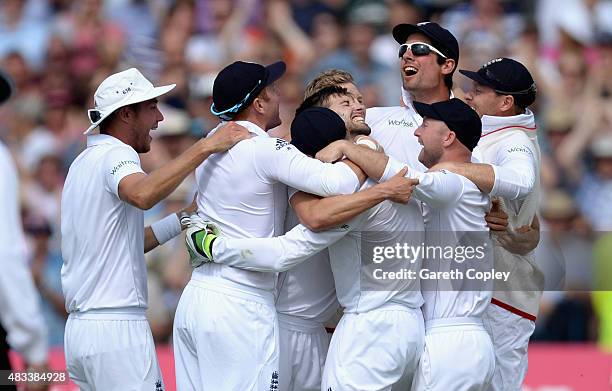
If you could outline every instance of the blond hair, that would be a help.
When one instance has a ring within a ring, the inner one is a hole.
[[[332,86],[336,86],[340,84],[347,83],[354,83],[354,79],[350,73],[343,70],[337,69],[331,69],[323,72],[318,75],[306,86],[304,96],[304,100],[305,100],[319,91],[324,88]]]

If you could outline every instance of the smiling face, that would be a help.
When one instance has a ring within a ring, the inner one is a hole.
[[[344,121],[350,137],[354,137],[357,135],[369,135],[371,131],[370,127],[365,122],[365,107],[363,104],[363,100],[357,88],[351,83],[345,83],[340,85],[341,87],[346,88],[349,94],[339,94],[331,95],[327,101],[327,107],[338,114]]]
[[[465,94],[465,99],[468,105],[470,105],[473,109],[477,111],[480,116],[486,115],[495,116],[499,116],[504,113],[499,109],[504,103],[505,97],[496,93],[492,88],[473,81],[471,90]]]
[[[444,141],[447,140],[450,130],[443,121],[435,120],[429,118],[425,118],[421,126],[416,129],[414,134],[417,136],[419,142],[423,147],[418,157],[419,161],[429,168],[438,163],[442,157],[444,152]]]
[[[149,151],[152,138],[150,135],[150,131],[157,128],[159,123],[164,119],[163,115],[158,108],[157,104],[158,102],[156,98],[130,106],[124,108],[127,110],[131,110],[132,112],[130,127],[131,127],[130,140],[130,144],[137,153],[145,153]]]
[[[403,86],[405,90],[415,93],[436,88],[443,82],[443,65],[438,64],[437,59],[439,55],[432,51],[428,55],[420,56],[415,56],[410,49],[406,51],[400,60],[400,67]],[[420,42],[430,44],[432,43],[428,37],[420,33],[410,34],[406,41],[406,44]]]

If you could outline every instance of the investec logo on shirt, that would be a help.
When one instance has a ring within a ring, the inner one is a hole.
[[[111,175],[115,175],[118,170],[123,167],[129,164],[137,165],[139,164],[135,161],[131,160],[124,160],[120,162],[111,170]]]
[[[388,123],[390,126],[394,126],[413,127],[414,125],[415,124],[411,121],[409,122],[404,119],[398,120],[390,119],[389,118]]]

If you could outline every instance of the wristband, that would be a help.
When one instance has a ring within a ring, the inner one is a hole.
[[[181,228],[181,224],[178,217],[175,213],[173,213],[154,223],[150,226],[157,240],[160,245],[180,234],[182,230]]]

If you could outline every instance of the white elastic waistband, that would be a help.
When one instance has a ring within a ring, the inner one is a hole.
[[[114,308],[94,309],[85,311],[71,312],[68,318],[87,320],[147,320],[146,315],[146,309],[139,307],[124,307],[120,308]]]
[[[321,331],[321,330],[325,331],[324,323],[313,320],[306,319],[295,316],[285,314],[281,313],[278,313],[279,325],[282,328],[295,331],[309,333]]]
[[[427,320],[425,323],[426,330],[435,328],[450,327],[473,327],[480,328],[484,329],[482,319],[477,317],[455,317],[451,318],[442,318]]]
[[[387,302],[377,307],[361,311],[357,309],[353,309],[347,308],[344,309],[344,313],[354,313],[354,314],[371,312],[374,311],[398,311],[417,312],[421,313],[421,308],[415,308],[407,306],[407,305],[394,302]]]
[[[188,285],[190,285],[224,294],[242,299],[256,302],[274,307],[275,306],[273,293],[269,291],[246,286],[239,285],[227,280],[215,278],[214,280],[205,280],[205,278],[193,276]]]

